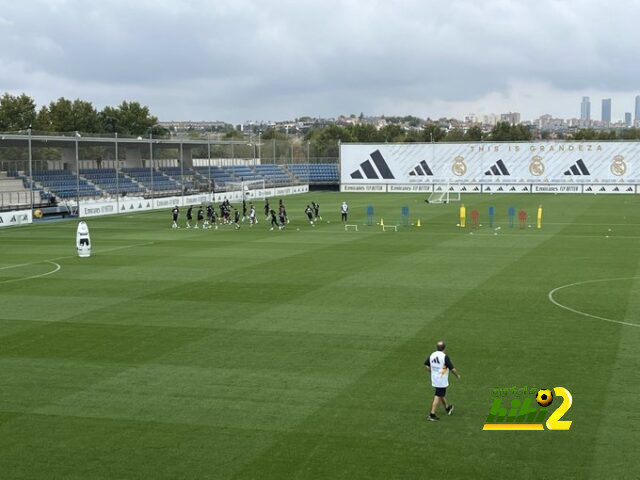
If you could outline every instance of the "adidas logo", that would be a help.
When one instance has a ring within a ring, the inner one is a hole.
[[[366,177],[368,179],[377,179],[381,178],[386,179],[395,179],[388,165],[379,150],[377,150],[370,154],[371,159],[360,164],[360,168],[351,173],[351,179],[362,179]],[[373,165],[376,167],[375,170]],[[373,163],[371,163],[372,159]]]
[[[434,174],[433,173],[424,159],[408,174],[411,176],[431,176]]]
[[[508,170],[502,160],[503,159],[499,159],[494,165],[490,167],[490,169],[485,172],[485,175],[510,175],[509,171]]]
[[[572,175],[580,176],[581,175],[590,175],[590,173],[582,159],[580,159],[567,170],[563,174],[567,176]]]

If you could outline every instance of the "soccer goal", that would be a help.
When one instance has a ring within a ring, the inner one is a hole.
[[[243,191],[243,198],[247,200],[264,199],[265,197],[265,179],[259,180],[252,180],[236,182],[227,182],[226,187],[227,191]]]
[[[440,189],[431,193],[427,200],[427,203],[432,203],[439,204],[460,201],[460,189],[448,184],[446,186],[440,187]]]

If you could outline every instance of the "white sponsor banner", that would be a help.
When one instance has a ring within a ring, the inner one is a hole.
[[[387,192],[408,193],[428,193],[433,191],[433,184],[389,184],[387,187]]]
[[[546,184],[544,185],[532,185],[532,193],[582,193],[583,189],[582,185],[551,184]]]
[[[433,190],[435,192],[442,192],[447,191],[457,193],[482,193],[482,185],[477,183],[475,184],[446,184],[434,185]]]
[[[341,184],[340,189],[341,192],[354,192],[369,193],[374,192],[379,193],[387,191],[387,185],[379,184],[374,185],[354,184]]]
[[[532,185],[530,184],[486,184],[482,186],[482,192],[485,193],[531,193]]]
[[[468,183],[492,184],[503,183],[588,184],[640,183],[640,142],[519,142],[515,143],[426,143],[390,144],[341,144],[341,184],[373,185],[377,184]]]
[[[88,202],[80,202],[80,217],[89,217],[120,213],[133,213],[137,212],[171,208],[177,206],[199,205],[212,202],[219,203],[226,199],[235,202],[243,201],[243,191],[212,193],[205,193],[193,195],[165,197],[154,199],[145,199],[141,197],[126,197],[116,200],[100,200]],[[309,185],[294,186],[253,190],[249,190],[246,199],[250,200],[259,196],[269,197],[276,196],[284,196],[309,192]]]
[[[27,224],[31,224],[33,220],[31,210],[20,210],[18,211],[0,212],[0,228],[4,227]]]
[[[635,194],[637,190],[637,185],[624,185],[620,184],[614,185],[609,184],[607,185],[595,185],[584,185],[583,189],[583,193],[602,194]]]

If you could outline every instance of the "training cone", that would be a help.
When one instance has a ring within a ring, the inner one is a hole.
[[[420,219],[418,219],[416,225],[417,227],[421,227],[421,223]]]

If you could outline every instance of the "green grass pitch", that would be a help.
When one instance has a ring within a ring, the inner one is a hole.
[[[262,215],[256,228],[210,230],[171,230],[169,211],[88,219],[94,247],[91,259],[76,258],[74,220],[0,230],[0,475],[1,479],[204,478],[246,479],[609,478],[635,478],[639,470],[640,328],[577,314],[552,304],[547,296],[554,287],[597,279],[612,279],[558,290],[557,302],[593,316],[640,325],[640,197],[570,195],[462,196],[468,212],[477,207],[483,227],[476,230],[456,228],[458,204],[426,205],[422,195],[313,193],[285,199],[292,222],[285,231],[269,231]],[[573,406],[563,419],[573,421],[570,431],[488,432],[481,430],[489,411],[492,387],[564,387],[572,392]],[[432,424],[425,420],[433,392],[422,362],[440,338],[447,341],[449,355],[462,374],[461,382],[452,377],[448,397],[457,407],[453,415]],[[366,226],[365,207],[370,204],[387,225],[401,222],[401,207],[409,206],[411,222],[421,219],[422,227],[400,227],[397,233]],[[508,228],[507,207],[526,210],[532,223],[539,202],[544,206],[544,228]],[[312,200],[319,201],[324,221],[313,228],[304,221],[303,207]],[[353,223],[360,223],[359,232],[345,232],[339,218],[339,203],[349,201]],[[487,207],[495,205],[498,231],[488,228]]]

